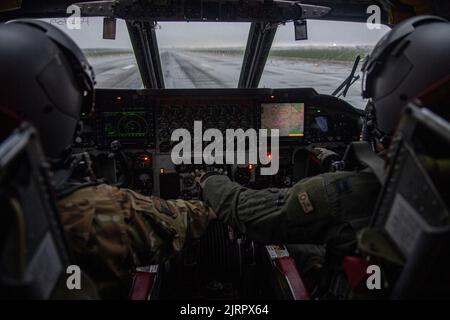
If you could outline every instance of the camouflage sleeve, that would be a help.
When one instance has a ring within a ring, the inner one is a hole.
[[[132,250],[135,256],[135,260],[137,265],[148,264],[151,262],[160,262],[182,251],[185,245],[189,244],[193,240],[200,238],[206,230],[210,221],[215,218],[215,212],[203,202],[193,200],[189,201],[181,200],[166,200],[156,197],[147,197],[135,192],[131,190],[124,189],[122,190],[130,202],[130,218],[127,223],[128,233],[130,235]]]
[[[209,223],[216,216],[211,208],[201,201],[165,200],[155,197],[148,197],[127,189],[121,189],[106,184],[81,189],[58,202],[62,222],[69,242],[79,263],[96,282],[106,286],[105,281],[111,280],[111,285],[119,280],[127,280],[130,272],[137,266],[159,263],[178,253],[192,240],[200,237],[205,231]]]

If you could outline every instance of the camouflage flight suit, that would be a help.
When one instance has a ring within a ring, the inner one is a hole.
[[[205,231],[210,221],[215,218],[215,212],[201,201],[165,200],[155,197],[147,197],[128,189],[121,189],[108,185],[103,184],[81,188],[65,197],[58,202],[62,223],[78,264],[93,280],[102,298],[125,297],[131,285],[130,278],[131,272],[138,266],[160,263],[181,251],[191,240],[199,238]]]
[[[229,180],[227,176],[217,175],[208,177],[204,182],[203,196],[206,203],[210,205],[220,219],[248,235],[251,239],[264,243],[283,243],[326,244],[339,250],[355,245],[355,232],[367,224],[375,204],[381,186],[375,176],[369,172],[338,172],[323,174],[302,180],[289,189],[272,189],[256,190],[248,189]]]

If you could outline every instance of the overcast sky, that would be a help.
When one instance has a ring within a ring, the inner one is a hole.
[[[246,23],[184,22],[168,22],[159,24],[157,31],[159,46],[163,48],[172,47],[200,47],[223,46],[227,47],[236,46],[245,46],[250,24]],[[279,27],[275,39],[274,46],[291,45],[333,44],[342,45],[374,45],[389,29],[383,26],[381,30],[369,30],[363,23],[335,22],[312,20],[308,21],[309,41],[294,41],[294,28],[292,22]],[[50,20],[54,24],[58,25],[64,30],[83,48],[132,48],[124,21],[119,20],[117,26],[117,40],[102,40],[102,18],[90,18],[82,24],[81,30],[69,30],[61,20]]]

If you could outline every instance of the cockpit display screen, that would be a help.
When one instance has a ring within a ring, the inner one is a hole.
[[[102,112],[102,116],[104,123],[103,127],[105,136],[111,138],[143,138],[147,137],[149,126],[146,119],[146,112],[140,111],[120,111],[118,112]]]
[[[304,119],[305,107],[304,103],[266,103],[261,105],[261,125],[262,129],[279,129],[280,137],[302,137],[304,134]]]

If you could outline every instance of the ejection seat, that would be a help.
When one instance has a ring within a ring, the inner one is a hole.
[[[96,299],[96,293],[89,281],[81,271],[81,278],[82,290],[69,290],[66,283],[69,275],[66,271],[73,261],[64,237],[58,216],[49,167],[45,159],[36,131],[31,125],[23,123],[7,114],[0,113],[1,126],[0,139],[0,211],[2,215],[2,221],[0,225],[0,298],[5,299]]]
[[[359,249],[370,265],[380,266],[383,286],[380,290],[383,298],[399,299],[436,298],[450,298],[450,252],[448,248],[450,244],[450,201],[448,184],[450,180],[450,123],[416,102],[409,104],[391,145],[389,157],[390,169],[378,202],[371,225],[359,235]]]

